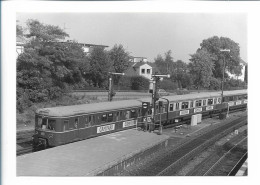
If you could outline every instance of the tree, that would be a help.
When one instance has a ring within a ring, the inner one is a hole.
[[[64,40],[66,36],[67,38],[69,35],[60,28],[57,26],[55,26],[41,23],[38,20],[30,19],[26,22],[29,32],[30,33],[25,36],[29,37],[33,37],[39,42],[48,42],[52,41]]]
[[[167,51],[164,55],[164,59],[161,55],[157,55],[157,58],[154,59],[155,63],[159,70],[162,74],[173,74],[174,69],[173,58],[171,55],[172,53],[170,49],[169,51]]]
[[[49,25],[44,25],[36,21],[30,21],[29,36],[36,36],[29,43],[25,45],[25,49],[23,53],[18,56],[17,63],[17,106],[22,106],[29,105],[30,102],[39,102],[60,97],[64,93],[76,85],[86,83],[82,75],[82,69],[80,68],[83,63],[88,61],[84,52],[81,46],[75,42],[56,42],[55,40],[62,38],[67,34],[57,27]],[[49,31],[44,30],[46,26]],[[43,27],[43,30],[39,29]]]
[[[22,26],[21,26],[17,24],[16,25],[16,36],[23,36],[23,30]],[[16,21],[17,23],[20,21]]]
[[[112,66],[112,63],[107,52],[102,48],[100,47],[95,47],[90,54],[89,60],[90,64],[90,68],[89,77],[93,82],[95,87],[104,87],[108,85],[104,82],[108,82],[108,78],[109,72],[112,72],[113,70],[111,66]]]
[[[189,64],[190,68],[190,72],[192,76],[194,84],[195,86],[196,84],[197,88],[202,87],[206,88],[210,86],[210,80],[213,74],[214,64],[214,63],[211,56],[206,49],[201,49],[196,52],[196,53],[191,55],[191,60],[190,58],[191,63]]]
[[[203,40],[200,46],[199,50],[204,49],[206,49],[210,55],[215,66],[213,70],[213,74],[215,78],[222,78],[223,72],[224,63],[223,61],[225,56],[226,67],[226,70],[230,72],[232,74],[236,74],[240,73],[239,70],[241,71],[241,68],[239,68],[240,64],[240,48],[238,43],[236,43],[232,40],[230,38],[213,36],[213,37]],[[230,52],[224,53],[219,50],[222,49],[230,49]]]
[[[122,73],[129,68],[130,64],[130,57],[129,52],[126,51],[121,44],[117,45],[114,45],[114,46],[109,52],[110,59],[113,64],[114,70],[117,73]],[[115,84],[117,84],[121,76],[115,76],[114,78]]]

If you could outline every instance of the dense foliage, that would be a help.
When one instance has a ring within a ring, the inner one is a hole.
[[[66,32],[57,26],[43,24],[37,20],[28,20],[26,29],[16,25],[17,36],[26,37],[29,41],[25,46],[24,52],[17,57],[17,109],[20,113],[27,107],[37,102],[45,102],[50,100],[59,98],[65,93],[69,92],[73,89],[107,89],[110,72],[122,73],[128,69],[130,65],[130,55],[121,44],[115,45],[109,52],[102,47],[94,47],[89,54],[84,52],[81,45],[74,41],[66,42],[62,41],[69,36]],[[167,90],[173,90],[185,88],[189,89],[193,87],[198,88],[217,90],[221,89],[221,84],[224,67],[224,57],[226,69],[224,86],[226,90],[239,87],[247,87],[245,83],[239,80],[231,79],[227,73],[228,72],[237,76],[241,75],[241,70],[239,50],[239,45],[228,38],[214,36],[210,38],[203,40],[195,54],[191,55],[190,63],[188,64],[180,60],[174,61],[171,50],[167,51],[163,56],[159,54],[154,60],[157,67],[161,74],[170,74],[171,78],[159,82],[157,87]],[[142,77],[113,76],[114,81],[117,89],[132,90],[148,90],[149,84],[149,80]],[[229,53],[220,52],[221,48],[231,49]],[[246,72],[246,81],[247,83],[247,70]]]

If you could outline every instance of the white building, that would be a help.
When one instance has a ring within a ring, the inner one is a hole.
[[[125,72],[126,76],[142,76],[150,80],[152,79],[152,74],[155,74],[155,72],[159,72],[159,71],[154,63],[151,63],[147,62],[147,59],[139,61],[138,59],[143,58],[145,57],[136,57],[137,59],[131,61],[138,61],[133,63]],[[134,56],[133,58],[135,58]]]

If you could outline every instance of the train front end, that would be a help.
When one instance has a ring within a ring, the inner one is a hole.
[[[49,147],[56,146],[56,123],[56,119],[51,118],[49,115],[47,110],[37,110],[35,116],[35,132],[33,136],[33,141],[34,147],[36,150],[40,149],[44,149]]]

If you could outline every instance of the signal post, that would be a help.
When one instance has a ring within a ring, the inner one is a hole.
[[[109,82],[108,97],[108,101],[112,101],[113,97],[113,95],[114,97],[116,93],[114,92],[113,83],[113,75],[125,75],[125,73],[117,73],[109,72],[110,76],[109,74]]]
[[[149,131],[150,131],[154,130],[156,121],[155,117],[156,113],[156,101],[160,100],[159,99],[159,95],[157,91],[157,84],[159,81],[159,80],[163,79],[163,77],[171,78],[170,77],[169,73],[168,75],[164,75],[154,74],[156,75],[152,75],[152,85],[153,83],[152,92],[152,122],[150,128],[149,126]],[[160,119],[159,134],[162,134],[162,128],[161,121]],[[161,109],[159,106],[160,113],[161,115]],[[151,88],[150,91],[151,93]]]

